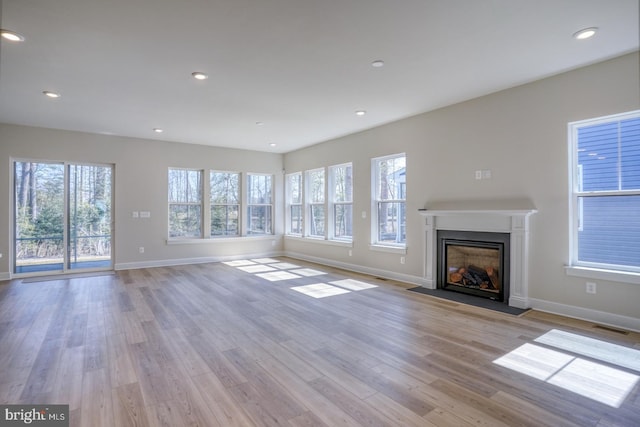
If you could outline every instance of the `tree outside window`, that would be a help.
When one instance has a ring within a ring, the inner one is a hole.
[[[405,206],[406,190],[406,160],[405,153],[373,159],[372,161],[373,181],[373,192],[375,231],[374,244],[404,246],[406,242],[406,210]]]
[[[247,198],[248,202],[247,209],[247,234],[272,234],[272,227],[273,221],[272,217],[273,201],[272,186],[273,176],[260,174],[248,174],[247,179]]]
[[[210,234],[212,237],[219,236],[238,236],[240,232],[239,225],[240,190],[239,186],[240,182],[240,173],[234,172],[225,172],[211,171],[210,176],[210,193],[211,227]]]
[[[168,177],[169,215],[169,238],[198,238],[202,237],[202,171],[198,170],[180,169],[169,169]]]

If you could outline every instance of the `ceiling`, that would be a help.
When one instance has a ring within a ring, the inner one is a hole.
[[[0,122],[78,131],[282,153],[362,130],[639,50],[639,0],[179,0],[2,0],[1,27],[24,35],[23,43],[2,41],[0,53]],[[584,27],[599,27],[592,39],[578,41],[571,36]],[[60,92],[60,99],[46,98],[42,91]],[[191,76],[198,70],[209,76],[200,82]],[[372,67],[375,60],[385,61],[383,67]],[[359,109],[367,112],[362,117],[354,114]]]

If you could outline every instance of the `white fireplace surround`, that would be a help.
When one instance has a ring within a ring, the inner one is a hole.
[[[529,242],[529,216],[537,212],[529,201],[511,200],[501,200],[499,201],[478,201],[430,203],[426,208],[419,211],[420,215],[424,217],[424,231],[423,252],[425,256],[424,275],[426,288],[433,289],[437,288],[437,230],[444,230],[509,233],[510,237],[510,293],[508,305],[519,308],[530,308],[528,290]]]

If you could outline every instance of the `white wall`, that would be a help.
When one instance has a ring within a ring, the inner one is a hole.
[[[355,183],[353,256],[348,257],[348,249],[289,239],[285,240],[285,251],[337,265],[348,264],[363,271],[386,272],[388,276],[414,278],[417,283],[423,275],[422,222],[416,210],[433,201],[507,198],[530,199],[539,212],[532,217],[530,291],[533,305],[544,309],[640,329],[640,284],[598,281],[598,293],[593,295],[585,293],[585,279],[566,276],[564,266],[569,262],[568,183],[568,159],[567,122],[640,109],[640,78],[639,55],[635,53],[490,95],[286,154],[285,167],[286,173],[353,161]],[[369,249],[370,233],[370,158],[405,151],[407,155],[407,245],[406,264],[400,264],[400,255],[374,252]],[[474,170],[491,169],[493,179],[476,181]],[[361,211],[367,211],[367,219],[361,219]]]
[[[5,254],[0,260],[0,278],[7,277],[10,269],[12,187],[10,183],[12,158],[26,158],[47,161],[68,161],[111,164],[115,164],[115,229],[114,244],[116,268],[127,268],[213,260],[237,256],[281,252],[283,240],[275,235],[267,239],[257,238],[247,238],[231,240],[211,240],[206,243],[167,245],[168,216],[167,173],[169,167],[177,167],[275,174],[276,208],[282,206],[282,155],[268,153],[146,140],[0,124],[0,200],[4,201],[0,210],[0,253]],[[150,219],[132,219],[131,211],[151,211]],[[281,235],[282,223],[277,221],[276,232]],[[138,247],[145,247],[145,253],[139,253]]]

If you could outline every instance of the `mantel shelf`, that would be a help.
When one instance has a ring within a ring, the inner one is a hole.
[[[525,216],[533,214],[538,211],[535,209],[519,209],[515,210],[497,209],[425,209],[419,209],[419,214],[423,216],[434,216],[455,215],[478,214],[488,214],[510,216]]]

